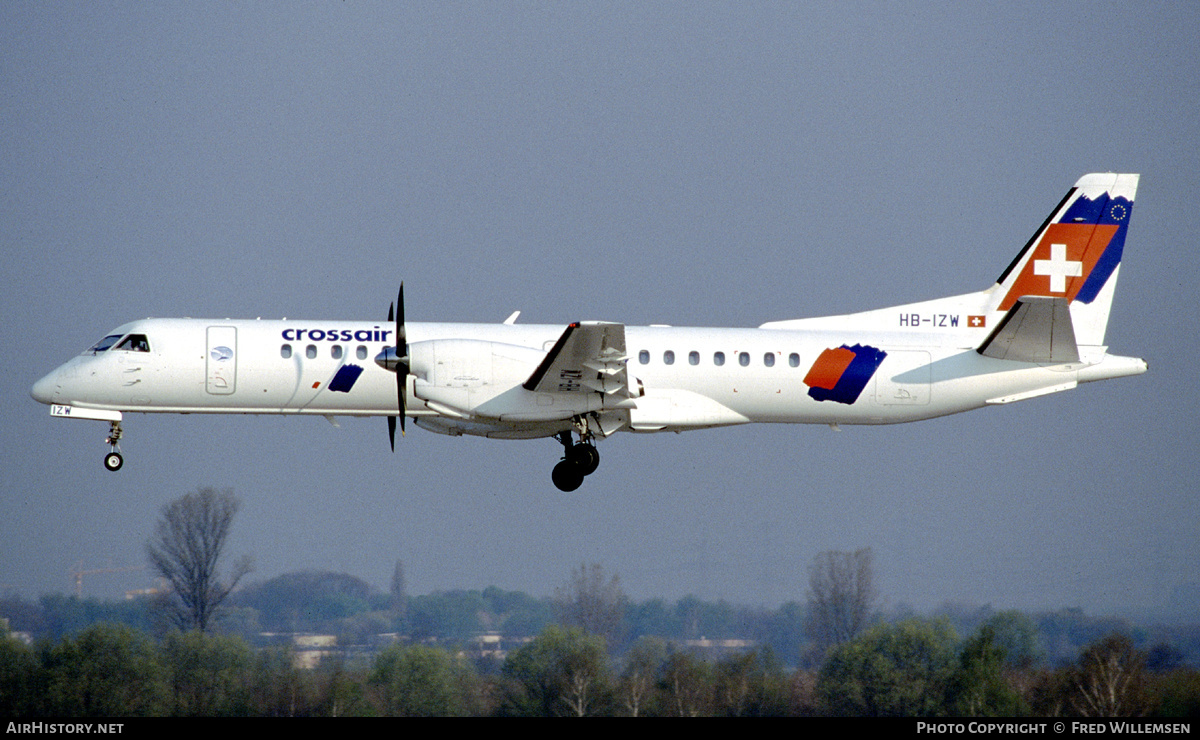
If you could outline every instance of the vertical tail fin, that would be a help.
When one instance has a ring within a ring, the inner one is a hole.
[[[1023,296],[1039,296],[1067,299],[1076,335],[1079,345],[1102,345],[1139,178],[1137,174],[1093,173],[1080,178],[997,281],[989,310],[1006,312]]]

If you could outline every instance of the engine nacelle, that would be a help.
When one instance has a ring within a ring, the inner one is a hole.
[[[408,346],[411,372],[415,377],[413,386],[415,395],[438,413],[465,419],[474,417],[479,406],[510,390],[517,389],[529,378],[545,356],[545,351],[510,344],[466,339],[447,339],[413,343]]]

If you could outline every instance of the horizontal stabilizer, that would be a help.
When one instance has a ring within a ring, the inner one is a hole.
[[[1069,299],[1032,296],[1023,296],[1013,305],[984,343],[977,350],[981,355],[998,359],[1048,364],[1075,363],[1080,359],[1070,312]]]

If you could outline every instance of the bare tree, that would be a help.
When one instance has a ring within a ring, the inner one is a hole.
[[[810,637],[825,649],[850,640],[866,627],[876,598],[874,586],[873,557],[871,548],[862,548],[854,552],[826,551],[816,556],[810,569],[810,587],[808,597],[808,625]]]
[[[154,538],[147,544],[147,553],[152,566],[172,586],[166,605],[172,619],[181,629],[207,631],[218,608],[244,575],[250,571],[250,559],[243,557],[235,564],[227,582],[221,580],[219,570],[234,517],[239,507],[239,501],[229,489],[221,491],[211,488],[202,488],[164,505]]]
[[[582,565],[577,571],[573,569],[570,583],[566,587],[556,589],[555,600],[562,625],[579,627],[588,633],[604,637],[610,648],[616,646],[622,637],[626,599],[620,585],[619,577],[615,574],[608,578],[600,564]]]

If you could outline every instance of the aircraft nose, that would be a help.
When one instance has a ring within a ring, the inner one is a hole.
[[[44,404],[52,404],[58,388],[58,371],[56,370],[37,381],[33,386],[31,390],[31,396],[37,401]]]

